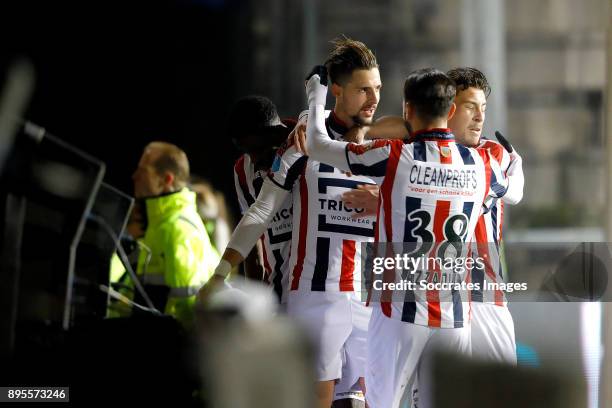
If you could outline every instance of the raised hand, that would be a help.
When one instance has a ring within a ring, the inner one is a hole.
[[[327,93],[327,71],[325,67],[321,65],[315,66],[306,79],[306,91],[309,106],[314,105],[312,104],[325,106]]]
[[[510,153],[512,153],[514,149],[507,139],[498,131],[495,131],[495,135],[501,145]]]

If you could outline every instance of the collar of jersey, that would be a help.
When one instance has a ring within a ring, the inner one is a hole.
[[[344,136],[344,134],[348,131],[348,127],[346,125],[342,120],[338,118],[334,111],[332,111],[326,120],[326,126],[328,130],[329,135],[334,139],[338,139]]]
[[[435,140],[454,141],[455,138],[450,128],[433,128],[431,129],[423,129],[412,133],[412,136],[415,142],[416,141]]]

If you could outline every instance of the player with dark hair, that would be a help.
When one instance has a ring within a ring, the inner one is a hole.
[[[332,167],[315,161],[297,151],[294,145],[287,145],[279,150],[269,177],[264,183],[255,203],[250,207],[237,227],[218,267],[213,282],[222,281],[232,268],[243,260],[274,215],[282,202],[290,196],[293,202],[293,228],[291,254],[289,265],[291,274],[287,314],[303,325],[314,342],[318,352],[315,364],[317,379],[317,398],[321,407],[330,407],[334,398],[362,397],[366,347],[367,327],[371,310],[366,307],[359,294],[360,286],[361,242],[372,242],[374,235],[374,218],[355,220],[350,215],[363,210],[344,205],[341,194],[359,184],[372,183],[370,178],[350,176]],[[357,123],[371,123],[380,97],[381,81],[374,54],[361,42],[344,38],[336,41],[326,64],[333,74],[331,89],[336,101],[334,109],[324,121],[326,136],[332,140],[341,140],[348,129]],[[336,401],[335,406],[351,406],[349,401]]]
[[[484,73],[477,69],[472,67],[457,67],[446,72],[448,76],[455,81],[458,95],[460,91],[466,90],[469,88],[475,88],[483,91],[485,98],[488,98],[491,92],[491,88]]]
[[[471,335],[473,355],[488,360],[516,364],[516,351],[513,319],[508,309],[504,293],[498,290],[490,291],[477,290],[472,293]],[[499,201],[493,204],[490,210],[479,218],[474,235],[475,246],[474,255],[479,253],[487,260],[483,268],[477,268],[472,271],[472,280],[483,286],[484,282],[495,283],[504,281],[501,257],[503,214],[504,204],[517,204],[522,199],[524,182],[521,158],[514,148],[509,154],[511,160],[505,160],[501,157],[497,157],[509,181],[510,192]],[[491,148],[498,153],[499,143],[481,136],[486,114],[487,97],[491,92],[491,88],[484,74],[476,68],[468,67],[458,67],[446,72],[455,83],[458,90],[454,100],[456,111],[448,123],[458,142],[469,147]],[[345,199],[353,204],[369,208],[370,212],[375,211],[378,200],[378,191],[368,186],[345,194]],[[405,132],[404,121],[399,117],[386,117],[382,124],[378,122],[372,126],[375,137]]]
[[[281,120],[276,107],[272,101],[264,96],[252,95],[239,99],[234,105],[228,118],[228,133],[234,144],[244,154],[235,162],[234,169],[235,188],[242,215],[254,203],[269,172],[277,150],[286,140],[289,133],[295,125],[295,121],[289,119]],[[282,204],[253,249],[245,259],[245,273],[251,278],[264,281],[272,285],[282,305],[286,305],[288,281],[288,264],[291,242],[292,218],[292,202],[288,197]]]
[[[325,63],[331,83],[331,92],[336,101],[334,111],[336,115],[340,115],[339,119],[348,127],[355,125],[363,125],[372,123],[379,98],[379,93],[382,86],[378,71],[378,64],[373,53],[361,42],[346,38],[342,38],[333,41],[334,48],[328,57]],[[377,77],[375,86],[362,87],[361,79],[365,77],[375,71]]]
[[[508,308],[504,292],[500,290],[478,290],[472,292],[471,337],[472,355],[478,358],[516,365],[516,348],[513,319]],[[510,184],[517,194],[511,194],[491,206],[490,210],[479,218],[475,229],[473,254],[486,260],[482,269],[477,267],[472,270],[472,281],[480,284],[481,289],[484,283],[493,284],[505,281],[502,267],[501,248],[504,203],[517,204],[522,198],[524,179],[522,168],[522,160],[516,151],[512,148],[511,161],[498,157],[502,169],[509,177]],[[491,90],[485,75],[475,68],[463,67],[450,70],[447,74],[456,82],[458,91],[455,100],[457,111],[449,123],[459,141],[467,146],[478,147],[498,151],[499,143],[481,136],[485,118],[487,98]]]
[[[341,170],[372,177],[382,187],[378,207],[378,240],[385,242],[410,243],[415,252],[435,257],[455,259],[465,254],[485,201],[505,195],[507,182],[494,157],[486,150],[471,149],[456,143],[446,123],[454,112],[455,82],[444,73],[433,69],[418,70],[410,74],[404,85],[403,117],[413,128],[413,142],[407,145],[401,140],[380,140],[360,145],[329,139],[326,135],[323,117],[327,89],[324,69],[316,68],[307,83],[309,118],[307,129],[307,146],[311,158],[320,160]],[[382,297],[379,306],[374,308],[369,328],[366,377],[367,401],[371,407],[399,407],[405,389],[411,389],[417,373],[422,380],[428,369],[428,356],[437,349],[458,353],[470,354],[470,336],[468,324],[468,291],[461,285],[450,290],[422,289],[420,283],[457,282],[452,268],[432,266],[426,262],[413,278],[417,280],[415,289],[401,293],[403,301]],[[422,406],[429,406],[428,395],[426,391],[421,400]],[[397,283],[401,277],[396,275],[391,278]],[[500,146],[500,155],[508,155]]]
[[[227,133],[236,147],[250,158],[254,166],[258,170],[270,168],[276,151],[286,139],[296,122],[289,119],[281,120],[276,107],[270,99],[259,95],[250,95],[241,98],[234,104],[227,120]]]

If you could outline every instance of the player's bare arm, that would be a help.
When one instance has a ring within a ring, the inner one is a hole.
[[[244,261],[244,272],[246,277],[250,279],[258,281],[262,281],[264,276],[263,259],[261,240],[258,240],[256,245],[247,256]]]
[[[410,135],[410,126],[401,116],[383,116],[371,125],[364,127],[365,137],[366,140],[381,139],[409,139]]]
[[[216,267],[214,275],[200,291],[200,298],[206,298],[209,293],[223,283],[230,273],[232,269],[245,259],[255,245],[258,240],[265,231],[267,226],[273,218],[274,214],[281,206],[289,192],[279,187],[269,180],[265,180],[263,184],[260,193],[255,202],[247,211],[234,231],[227,247],[218,266]]]

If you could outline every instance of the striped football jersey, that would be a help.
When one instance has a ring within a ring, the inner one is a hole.
[[[358,291],[361,287],[361,242],[373,242],[375,222],[374,216],[356,219],[351,216],[360,213],[363,209],[350,207],[342,199],[342,194],[362,184],[374,184],[369,177],[348,175],[331,166],[312,160],[297,151],[293,145],[279,150],[269,178],[280,187],[292,192],[294,224],[290,262],[290,289],[304,291]],[[332,112],[326,120],[327,135],[336,140],[341,139],[347,129]]]
[[[505,281],[503,266],[501,255],[502,229],[504,205],[502,200],[495,200],[489,211],[481,215],[477,223],[474,234],[474,243],[472,247],[472,254],[481,256],[485,260],[484,265],[475,265],[471,272],[473,282],[479,284],[479,290],[472,291],[471,296],[472,301],[505,306],[507,302],[505,293],[499,289],[483,290],[485,281],[489,283],[499,283]],[[498,142],[482,138],[478,148],[489,149],[491,153],[500,164],[501,170],[506,173],[510,164],[509,157]]]
[[[277,211],[260,240],[262,244],[265,275],[266,282],[272,285],[281,302],[285,304],[287,296],[287,289],[289,281],[288,265],[291,243],[292,219],[292,202],[289,196]],[[236,162],[234,166],[234,182],[240,208],[242,215],[255,202],[269,169],[257,170],[248,154],[243,154]],[[289,127],[295,126],[295,122],[286,118],[283,123]]]
[[[504,196],[506,189],[506,180],[495,157],[495,153],[504,154],[503,148],[499,151],[491,149],[471,149],[456,143],[450,129],[431,129],[424,131],[416,132],[412,143],[405,143],[400,140],[378,140],[366,145],[347,144],[346,157],[352,173],[379,178],[380,186],[377,237],[377,241],[411,245],[410,255],[415,258],[423,256],[435,261],[425,261],[419,271],[414,271],[411,277],[416,283],[457,282],[469,280],[469,274],[465,271],[457,276],[454,270],[436,263],[435,259],[443,260],[447,258],[456,260],[467,255],[474,231],[485,202],[489,202],[491,198]],[[417,287],[400,293],[400,300],[395,292],[392,298],[383,297],[380,303],[383,313],[388,317],[425,326],[446,328],[461,327],[469,320],[469,292],[465,289],[440,290]],[[391,278],[397,283],[405,277],[392,271]]]

